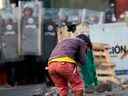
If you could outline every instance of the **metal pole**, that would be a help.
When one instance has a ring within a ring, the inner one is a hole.
[[[40,2],[37,0],[36,1],[39,6],[38,9],[39,7],[38,11],[39,9],[38,18],[39,23],[38,21],[39,24],[37,25],[39,25],[38,32],[38,44],[37,42],[38,46],[38,54],[41,55],[42,51],[42,44],[41,40],[42,42],[42,37],[43,37],[41,33],[43,32],[41,32],[42,26],[42,2]]]
[[[21,43],[22,45],[21,40],[22,42],[21,37],[21,16],[22,12],[21,5],[21,1],[19,1],[19,5],[18,12],[19,10],[18,21],[18,55],[21,55]]]

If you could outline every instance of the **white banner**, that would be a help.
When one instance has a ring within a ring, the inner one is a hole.
[[[109,50],[110,55],[111,59],[111,62],[116,65],[115,70],[115,71],[117,75],[117,76],[122,77],[123,77],[128,80],[128,58],[121,58],[121,57],[124,53],[125,52],[128,50],[128,27],[126,23],[115,23],[111,24],[105,24],[91,25],[90,28],[90,34],[92,42],[95,42],[108,44],[112,47]]]

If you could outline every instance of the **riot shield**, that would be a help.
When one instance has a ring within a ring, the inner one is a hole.
[[[11,6],[7,6],[2,12],[3,23],[4,22],[1,26],[2,27],[1,30],[1,35],[2,39],[1,37],[2,43],[2,60],[7,61],[5,62],[12,61],[16,61],[18,59],[18,55],[17,51],[18,47],[18,36],[17,32],[18,34],[17,26],[17,22],[16,17],[14,13],[14,9],[12,9],[16,6],[13,7]]]
[[[17,28],[17,24],[13,19],[9,18],[7,19],[5,19],[4,33],[3,34],[2,39],[3,43],[2,41],[3,45],[3,49],[2,49],[4,57],[7,61],[10,60],[16,60],[16,58],[18,58],[17,48],[18,46],[18,41]]]
[[[44,40],[43,38],[44,42],[43,46],[44,50],[43,48],[45,57],[44,59],[46,59],[43,61],[46,61],[50,55],[51,52],[55,46],[57,42],[57,30],[56,21],[58,14],[57,16],[58,12],[58,9],[52,9],[54,8],[50,9],[52,8],[48,9],[49,8],[45,9],[45,12],[44,17],[45,17],[43,26],[43,30],[44,34],[43,33],[44,37]]]
[[[87,9],[84,11],[86,11],[85,20],[87,23],[91,25],[96,24],[102,24],[103,22],[104,16],[104,12],[100,11],[89,10]]]
[[[42,9],[41,2],[35,1],[27,2],[23,1],[21,2],[21,0],[19,3],[19,7],[21,11],[21,16],[20,20],[21,18],[20,22],[21,20],[20,27],[21,47],[21,54],[24,55],[41,55],[41,26],[40,28],[41,24],[41,12],[40,10]]]
[[[3,18],[1,16],[0,19],[0,61],[2,62],[3,61],[3,57],[2,50],[3,49],[2,46],[3,42],[2,44],[2,39],[4,27],[5,24],[3,23],[5,23]]]

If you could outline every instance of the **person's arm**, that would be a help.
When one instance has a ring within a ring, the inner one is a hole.
[[[80,57],[79,58],[81,66],[82,65],[86,63],[85,57],[86,55],[87,47],[86,43],[85,43],[81,45],[80,48]]]

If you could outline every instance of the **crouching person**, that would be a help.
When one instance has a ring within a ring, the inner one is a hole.
[[[61,42],[59,42],[53,50],[50,56],[48,64],[48,71],[52,80],[57,88],[60,96],[68,96],[68,83],[70,84],[72,89],[75,96],[83,96],[84,84],[83,80],[82,79],[78,70],[77,71],[77,66],[80,64],[85,64],[85,60],[84,57],[86,53],[87,47],[88,42],[89,44],[89,39],[86,35],[82,34],[79,35],[75,37],[77,38],[68,39],[64,40]]]

